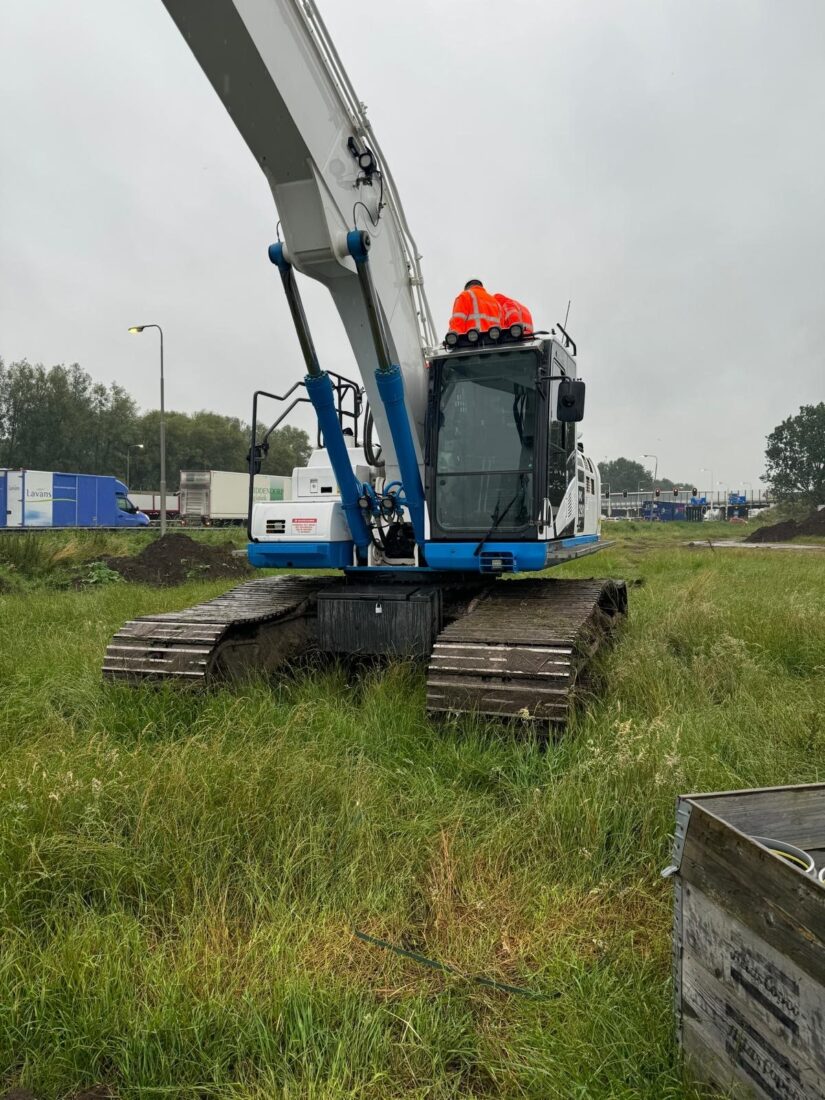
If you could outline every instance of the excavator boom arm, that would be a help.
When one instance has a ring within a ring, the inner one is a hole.
[[[390,352],[403,374],[406,402],[420,465],[426,406],[425,356],[436,340],[422,279],[419,254],[407,224],[394,182],[366,115],[312,0],[163,0],[166,7],[259,164],[270,186],[282,227],[286,255],[295,269],[327,286],[343,321],[383,444],[388,476],[398,475],[391,435],[375,382],[376,353],[354,263],[347,250],[347,233],[355,228],[368,230],[371,239],[370,268]]]

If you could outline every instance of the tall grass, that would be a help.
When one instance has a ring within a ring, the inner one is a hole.
[[[669,996],[669,888],[657,876],[667,861],[676,793],[820,779],[825,739],[825,585],[820,561],[788,553],[688,550],[632,530],[597,558],[564,567],[567,575],[622,575],[631,581],[631,618],[618,646],[603,658],[600,674],[608,686],[547,749],[531,733],[467,719],[435,725],[425,720],[422,672],[402,663],[354,683],[341,667],[210,694],[101,686],[98,669],[107,637],[126,617],[187,604],[222,590],[220,583],[192,584],[170,593],[123,585],[89,592],[35,590],[0,598],[0,1073],[52,1098],[85,1084],[108,1081],[124,1097],[364,1097],[692,1098],[673,1046]],[[483,974],[542,995],[535,998],[497,992],[363,943],[354,927],[448,964],[464,976]]]

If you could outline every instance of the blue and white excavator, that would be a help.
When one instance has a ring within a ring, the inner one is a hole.
[[[420,258],[385,158],[313,0],[164,0],[164,4],[257,160],[271,189],[281,224],[277,242],[268,247],[289,305],[307,373],[283,396],[255,394],[250,459],[249,560],[253,566],[301,571],[253,580],[202,606],[127,622],[108,647],[103,673],[114,680],[181,679],[195,682],[279,667],[307,650],[343,656],[413,656],[427,661],[427,705],[430,713],[468,712],[563,723],[594,650],[627,608],[624,583],[604,580],[507,579],[508,574],[535,573],[599,549],[600,485],[598,469],[577,443],[577,425],[583,418],[585,385],[577,376],[576,345],[561,326],[527,335],[520,326],[437,338],[424,289]],[[299,401],[310,401],[318,418],[318,445],[307,467],[294,470],[291,501],[254,503],[252,487],[271,433]],[[299,276],[319,280],[330,292],[344,325],[359,376],[357,382],[325,370],[318,358],[299,290]],[[258,405],[269,398],[290,402],[271,427],[258,426]]]

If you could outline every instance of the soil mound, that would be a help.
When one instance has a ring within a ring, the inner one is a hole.
[[[121,574],[127,581],[158,586],[170,586],[184,583],[189,580],[231,578],[244,578],[252,571],[245,558],[234,555],[232,547],[228,545],[216,545],[203,543],[185,534],[176,532],[155,540],[134,556],[109,557],[105,563],[111,569]]]
[[[782,542],[789,541],[798,536],[825,536],[825,509],[814,511],[804,520],[797,522],[793,520],[785,520],[773,525],[760,527],[749,534],[744,541],[750,543]]]

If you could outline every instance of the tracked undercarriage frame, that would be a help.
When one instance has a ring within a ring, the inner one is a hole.
[[[133,683],[172,681],[204,685],[261,671],[274,672],[307,652],[408,657],[427,660],[427,709],[433,716],[466,713],[565,724],[596,650],[608,640],[628,608],[625,582],[610,580],[557,580],[552,578],[501,580],[431,576],[422,582],[360,582],[343,578],[288,575],[262,578],[247,582],[218,597],[182,611],[142,617],[126,623],[108,645],[103,670],[105,679]]]

